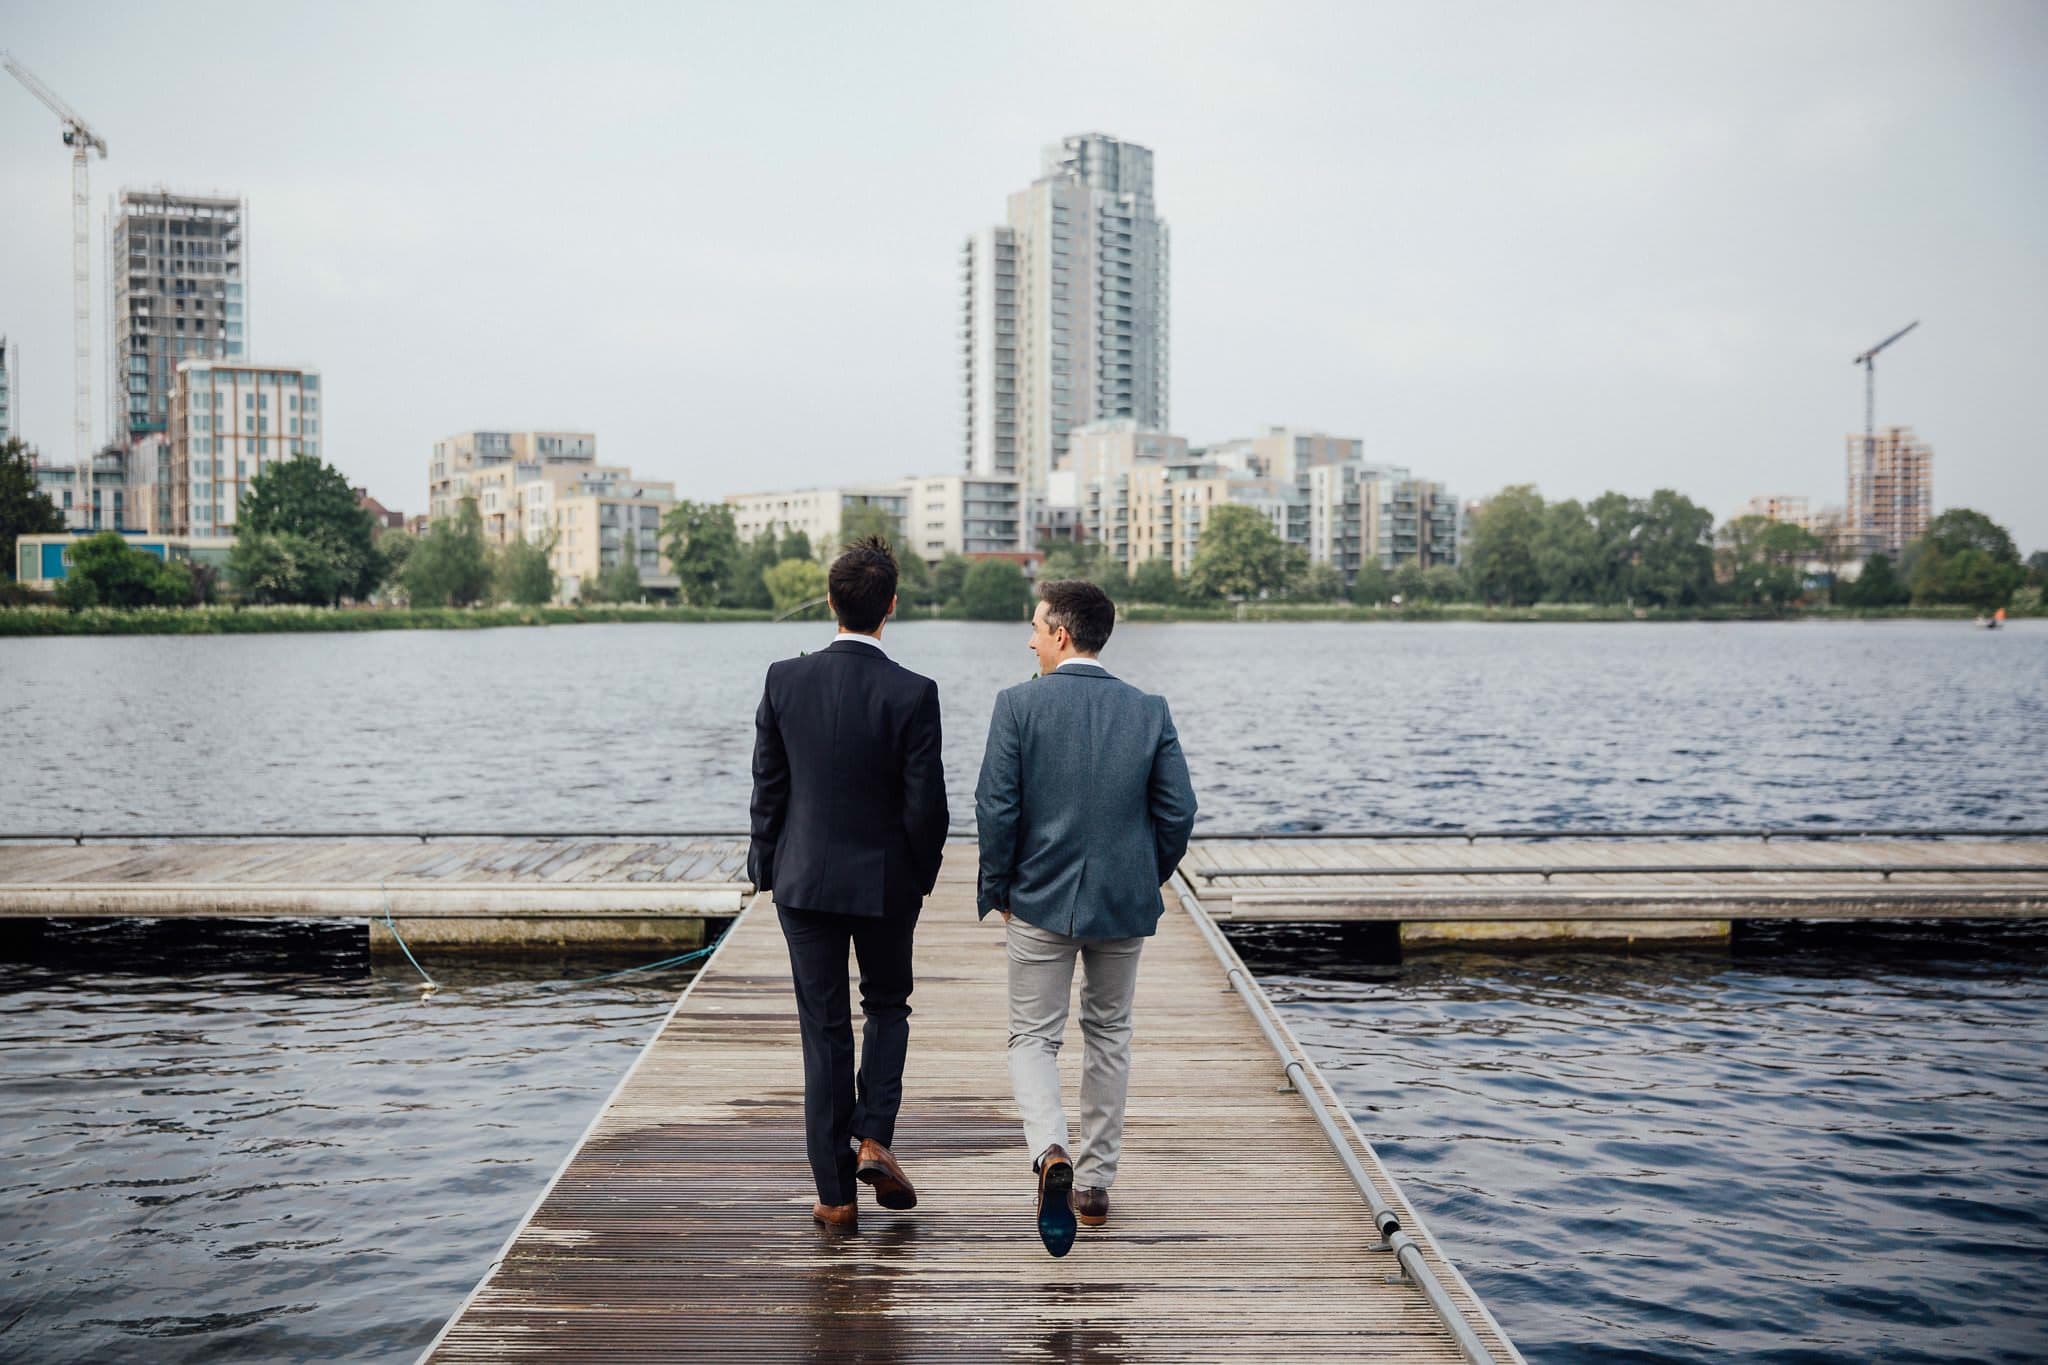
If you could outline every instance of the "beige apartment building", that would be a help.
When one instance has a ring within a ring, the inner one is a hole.
[[[1802,495],[1760,495],[1749,498],[1736,513],[1737,517],[1757,516],[1772,522],[1790,523],[1811,530],[1814,524],[1809,498]]]
[[[567,465],[588,468],[595,466],[596,444],[594,432],[480,430],[459,433],[434,443],[429,463],[429,521],[454,516],[456,502],[477,492],[475,475],[480,471],[509,466]]]
[[[909,529],[911,521],[911,481],[888,483],[840,487],[825,487],[727,495],[725,502],[733,509],[736,531],[743,542],[752,540],[771,529],[779,536],[801,531],[810,541],[816,553],[825,557],[839,542],[845,513],[856,506],[873,505],[894,519],[899,528]]]
[[[525,486],[531,498],[523,511],[528,540],[554,536],[549,561],[558,579],[558,595],[566,601],[632,554],[644,588],[653,595],[671,595],[679,589],[679,578],[661,547],[661,521],[676,502],[673,483],[623,480],[591,480],[567,487],[539,479]]]
[[[169,423],[168,500],[169,534],[202,538],[231,534],[248,484],[265,465],[301,455],[323,456],[322,386],[318,369],[239,360],[211,359],[180,362],[171,394]]]
[[[1878,431],[1873,438],[1854,433],[1847,438],[1847,500],[1845,538],[1854,552],[1862,556],[1882,553],[1896,559],[1908,543],[1924,534],[1932,513],[1932,448],[1905,426],[1892,426]]]

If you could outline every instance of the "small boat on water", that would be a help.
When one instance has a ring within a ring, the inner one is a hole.
[[[1999,629],[2003,624],[2006,617],[2006,609],[2001,607],[1988,617],[1983,615],[1977,617],[1975,623],[1987,629]]]

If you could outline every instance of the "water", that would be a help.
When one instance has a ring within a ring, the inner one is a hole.
[[[2044,948],[2031,930],[1782,931],[1724,953],[1443,955],[1371,969],[1340,930],[1267,931],[1247,946],[1368,1132],[1530,1358],[2023,1359],[2048,1355],[2030,1272],[2048,1260]],[[681,978],[552,992],[537,983],[622,963],[431,964],[449,988],[421,1007],[407,967],[368,964],[356,930],[116,925],[11,944],[0,980],[0,1358],[405,1358],[465,1293],[666,1008]],[[1105,657],[1114,670],[1171,697],[1209,828],[1805,823],[2048,826],[2048,628],[2029,621],[1995,634],[1952,624],[1123,627]],[[752,709],[765,662],[825,642],[816,626],[623,627],[444,633],[0,641],[0,771],[13,829],[736,828],[744,822]],[[911,622],[889,632],[892,653],[941,680],[954,823],[966,824],[989,700],[1032,670],[1021,627]]]

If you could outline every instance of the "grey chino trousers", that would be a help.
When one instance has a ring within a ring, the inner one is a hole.
[[[1134,992],[1143,938],[1081,940],[1041,928],[1013,915],[1006,926],[1010,1024],[1008,1062],[1029,1152],[1034,1162],[1050,1145],[1061,1145],[1075,1158],[1075,1186],[1109,1188],[1116,1178],[1125,1118]],[[1077,1154],[1070,1145],[1057,1062],[1065,1031],[1076,957],[1082,965],[1081,1013],[1084,1053],[1080,1090],[1081,1146]]]

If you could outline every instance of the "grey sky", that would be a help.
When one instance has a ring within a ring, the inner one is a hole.
[[[1041,143],[1101,129],[1156,150],[1159,206],[1173,227],[1173,427],[1198,443],[1285,421],[1363,437],[1373,457],[1407,463],[1469,497],[1524,480],[1554,497],[1677,486],[1724,516],[1752,492],[1842,499],[1844,435],[1862,422],[1856,352],[1917,317],[1922,328],[1879,361],[1879,420],[1911,423],[1936,449],[1936,506],[1975,505],[2007,523],[2024,549],[2048,547],[2048,225],[2048,5],[2025,3],[1210,5],[345,5],[6,3],[0,41],[100,128],[113,156],[94,165],[95,309],[105,306],[99,226],[107,192],[124,183],[236,190],[251,200],[253,354],[323,367],[329,400],[326,455],[390,504],[422,511],[429,443],[462,428],[549,425],[596,429],[601,452],[695,495],[951,469],[960,461],[956,250],[1035,171]],[[0,87],[0,327],[21,349],[24,433],[55,455],[69,455],[68,163],[53,118],[9,79]],[[95,366],[95,424],[104,425],[104,374]]]

